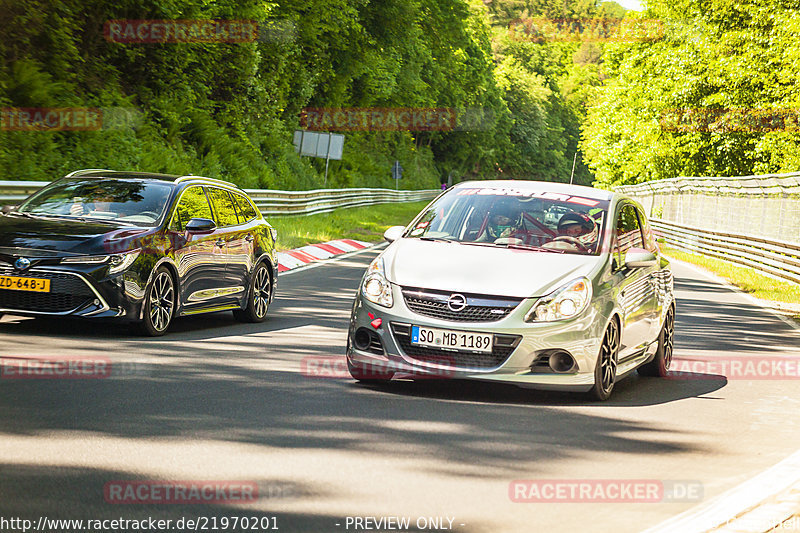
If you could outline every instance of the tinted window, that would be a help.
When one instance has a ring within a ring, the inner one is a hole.
[[[642,234],[636,210],[633,205],[628,204],[623,207],[618,217],[617,226],[617,245],[620,263],[621,265],[625,253],[631,248],[644,248]]]
[[[44,216],[77,217],[84,219],[114,219],[129,224],[143,226],[153,226],[161,216],[165,209],[173,186],[162,182],[131,179],[99,178],[73,178],[58,181],[40,191],[21,206],[20,211]]]
[[[217,225],[221,227],[226,226],[231,226],[239,224],[234,203],[229,193],[223,189],[211,188],[209,190],[212,202],[214,206],[214,210],[217,216]]]
[[[192,218],[200,218],[213,219],[212,213],[206,196],[201,186],[191,187],[184,191],[178,204],[172,226],[172,228],[181,231]]]
[[[248,199],[244,195],[238,194],[234,194],[240,218],[244,222],[248,222],[252,220],[257,217],[256,209]]]

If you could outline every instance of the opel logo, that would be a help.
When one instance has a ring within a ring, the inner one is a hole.
[[[14,263],[15,268],[19,270],[25,270],[29,268],[31,264],[30,260],[24,257],[19,257]]]
[[[447,304],[449,309],[454,312],[458,312],[462,310],[466,307],[467,303],[466,297],[461,294],[455,293],[449,297]]]

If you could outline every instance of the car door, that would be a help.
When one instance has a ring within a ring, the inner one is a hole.
[[[650,327],[648,337],[650,341],[657,339],[661,328],[661,319],[668,297],[668,291],[667,287],[672,285],[672,275],[670,270],[662,268],[661,263],[660,251],[656,242],[647,218],[640,206],[636,206],[636,210],[640,223],[644,239],[644,248],[654,254],[658,261],[657,265],[649,270],[650,289],[652,292],[652,299],[651,314],[649,320]]]
[[[176,208],[170,224],[170,238],[174,246],[174,257],[180,279],[180,293],[184,312],[189,312],[193,309],[202,308],[215,303],[219,289],[224,285],[225,267],[225,250],[218,245],[218,230],[211,230],[204,232],[192,232],[186,230],[186,226],[192,218],[214,219],[209,201],[202,186],[191,186],[182,192],[176,204]]]
[[[623,325],[620,341],[620,360],[635,354],[645,347],[651,340],[652,321],[656,306],[655,297],[652,282],[652,275],[656,267],[625,267],[625,254],[633,248],[644,249],[645,245],[641,226],[637,211],[633,204],[626,203],[618,210],[615,223],[614,276],[617,287],[619,303],[623,310]]]
[[[246,251],[250,243],[247,239],[248,234],[239,220],[235,203],[229,191],[216,187],[208,187],[210,196],[220,231],[220,239],[224,240],[226,257],[225,284],[224,296],[231,300],[239,301],[246,292],[248,287],[248,274],[249,270]]]
[[[255,266],[257,238],[257,222],[258,214],[255,207],[244,194],[229,191],[235,202],[240,223],[237,229],[237,241],[238,247],[229,256],[229,264],[235,265],[230,274],[234,280],[249,287],[249,277]]]

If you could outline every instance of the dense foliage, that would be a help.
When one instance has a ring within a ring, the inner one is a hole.
[[[664,21],[664,38],[653,42],[607,44],[604,55],[605,83],[596,90],[584,127],[582,147],[599,183],[605,186],[679,176],[733,176],[795,171],[800,167],[800,126],[798,120],[800,57],[800,18],[795,0],[648,0],[649,10],[640,16]]]
[[[588,0],[273,0],[0,0],[0,108],[101,108],[103,129],[96,131],[16,131],[0,124],[0,179],[48,179],[78,168],[106,168],[201,174],[227,179],[248,187],[299,189],[323,186],[324,160],[296,156],[291,137],[306,107],[409,108],[455,108],[471,119],[454,131],[347,131],[343,161],[330,162],[329,186],[392,186],[390,165],[398,159],[405,170],[402,188],[437,187],[440,181],[505,177],[569,181],[591,87],[601,84],[602,45],[573,42],[540,43],[508,30],[517,21],[532,17],[622,17],[625,11],[612,1],[597,5]],[[108,41],[102,31],[109,20],[259,20],[259,39],[250,43],[128,43]],[[577,154],[576,182],[589,183],[594,179]]]

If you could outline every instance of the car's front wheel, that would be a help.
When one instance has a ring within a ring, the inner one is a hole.
[[[655,377],[667,377],[673,356],[674,334],[674,307],[671,306],[668,310],[660,333],[658,339],[658,347],[655,355],[652,361],[644,365],[640,366],[637,370],[640,375]]]
[[[266,318],[271,296],[272,283],[268,268],[264,263],[260,263],[256,268],[252,276],[246,308],[242,309],[237,309],[232,312],[238,321],[249,323],[256,323],[263,322]]]
[[[611,395],[615,384],[616,378],[618,356],[620,337],[619,324],[613,319],[605,332],[602,342],[594,374],[594,384],[589,393],[592,398],[599,401],[607,400]]]
[[[152,282],[146,293],[142,321],[138,324],[140,333],[150,336],[161,336],[167,332],[175,313],[176,294],[173,277],[165,267],[159,267],[156,271]]]

